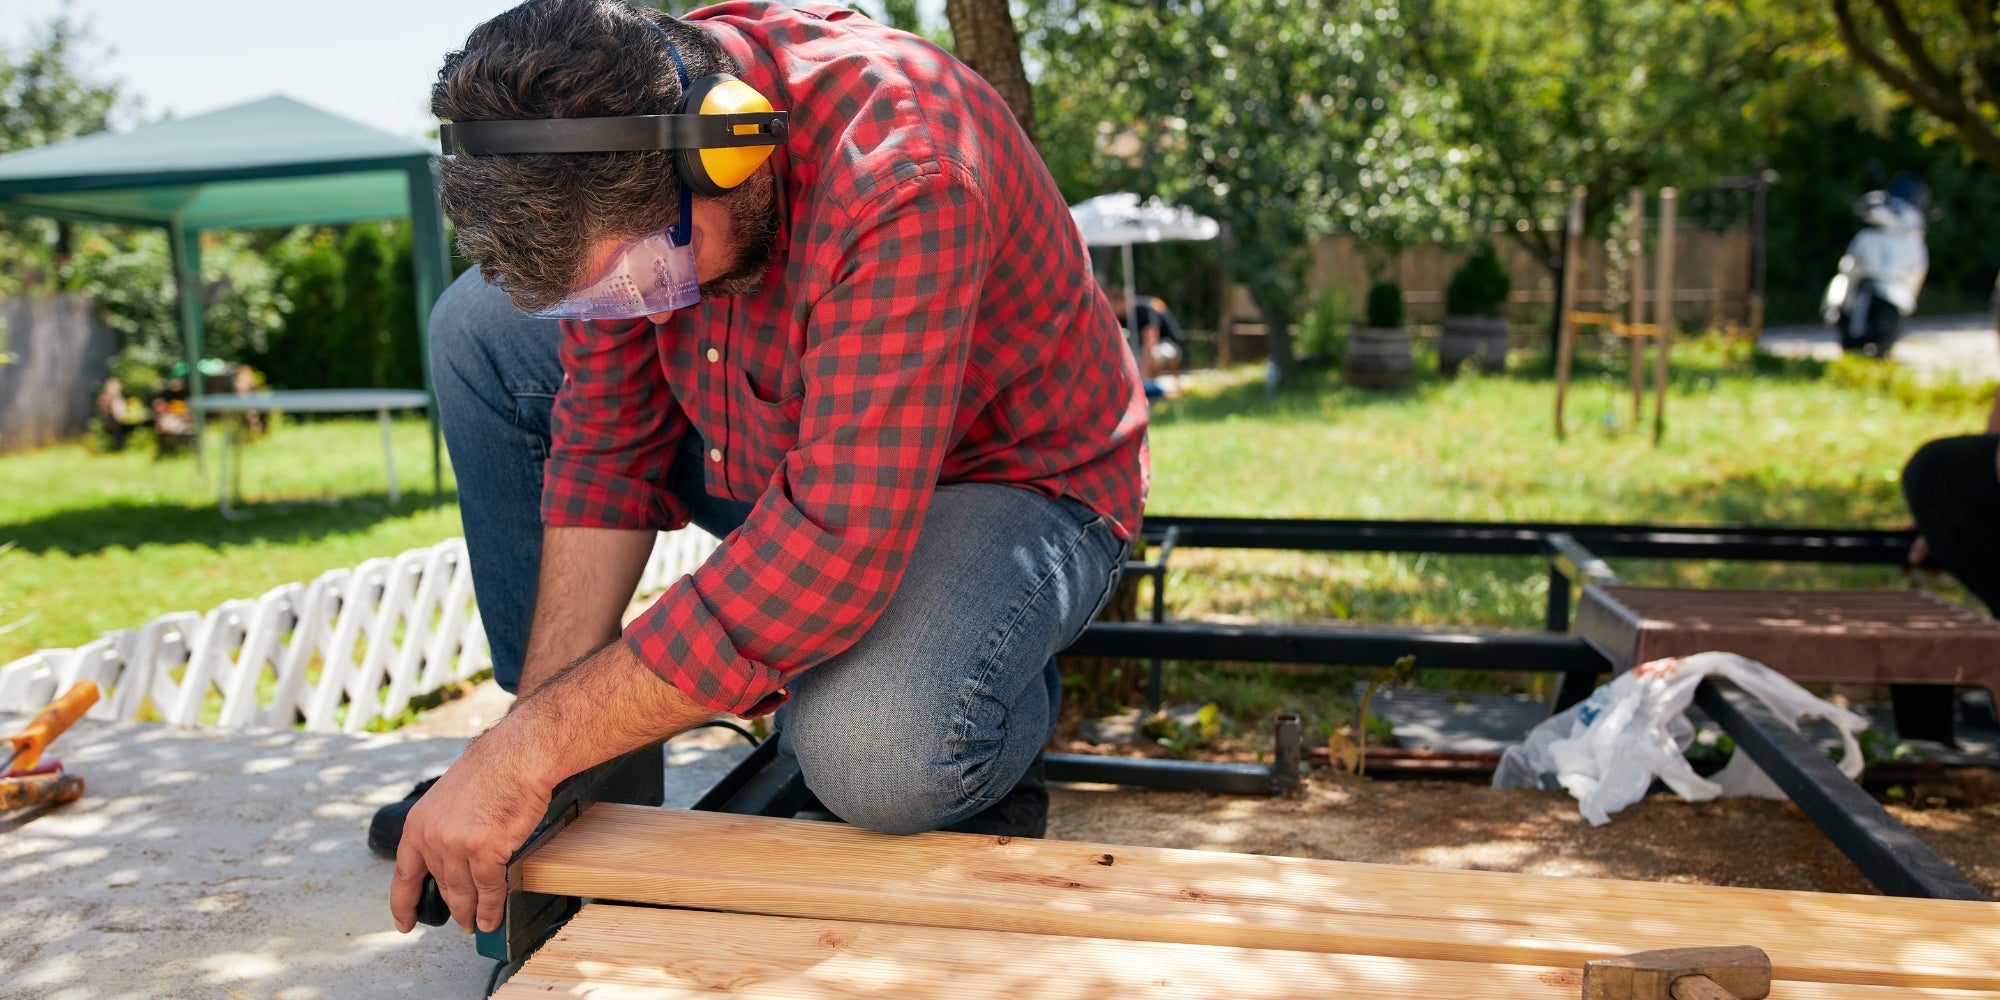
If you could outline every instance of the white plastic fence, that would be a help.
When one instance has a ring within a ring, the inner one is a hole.
[[[171,612],[135,630],[115,630],[80,648],[42,650],[0,668],[0,712],[35,712],[79,679],[94,680],[104,695],[88,717],[105,720],[156,717],[177,725],[225,728],[296,726],[316,731],[362,732],[376,718],[400,715],[412,699],[464,679],[490,666],[485,637],[477,613],[463,539],[327,572],[309,584],[284,584],[253,600],[232,600],[206,613]],[[693,528],[660,536],[641,579],[640,593],[656,592],[699,565],[719,542]]]

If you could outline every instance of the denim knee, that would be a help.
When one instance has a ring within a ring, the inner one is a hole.
[[[962,787],[963,761],[944,752],[944,747],[908,748],[863,745],[870,735],[852,730],[833,739],[813,738],[817,734],[803,733],[789,740],[807,785],[828,811],[854,826],[897,835],[934,831],[979,811],[995,799],[969,799]]]

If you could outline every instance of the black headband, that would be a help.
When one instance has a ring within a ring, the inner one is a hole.
[[[780,145],[787,135],[787,112],[780,111],[723,114],[697,114],[447,122],[441,126],[442,151],[446,155],[555,154],[680,149],[696,149]]]

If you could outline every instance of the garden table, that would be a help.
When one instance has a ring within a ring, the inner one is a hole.
[[[191,407],[203,415],[228,412],[277,411],[296,413],[377,413],[380,422],[390,504],[396,503],[400,495],[393,462],[390,432],[390,411],[401,409],[425,409],[431,405],[429,394],[418,389],[314,389],[310,390],[285,390],[235,394],[205,395],[191,400]],[[219,508],[226,519],[238,516],[231,503],[231,492],[240,493],[240,482],[232,480],[232,464],[235,469],[235,480],[240,480],[242,434],[240,426],[228,434],[221,462],[221,479],[218,491]]]

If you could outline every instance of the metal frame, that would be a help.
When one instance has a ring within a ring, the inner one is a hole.
[[[1601,554],[1657,559],[1718,559],[1900,566],[1914,534],[1904,531],[1491,522],[1293,520],[1154,516],[1144,533],[1159,548],[1152,560],[1127,562],[1126,572],[1151,576],[1155,584],[1151,623],[1092,623],[1064,654],[1144,658],[1154,663],[1148,699],[1157,703],[1160,667],[1165,659],[1387,667],[1409,653],[1425,668],[1559,672],[1565,676],[1558,702],[1584,697],[1613,666],[1605,656],[1567,630],[1572,586],[1578,583],[1616,584],[1618,579]],[[1328,552],[1384,551],[1526,556],[1546,559],[1551,580],[1545,633],[1384,626],[1320,628],[1165,623],[1164,592],[1168,560],[1176,547],[1276,549]],[[1983,899],[1977,890],[1781,720],[1724,681],[1701,686],[1698,701],[1874,885],[1891,895]],[[1053,754],[1046,758],[1049,779],[1272,795],[1298,782],[1298,720],[1280,717],[1276,759],[1271,767]],[[767,815],[792,815],[812,801],[796,768],[768,740],[710,791],[695,808]]]

